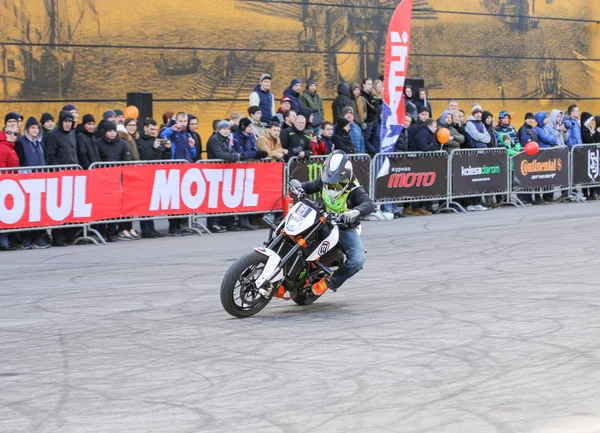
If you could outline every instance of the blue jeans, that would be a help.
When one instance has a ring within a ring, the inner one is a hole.
[[[140,221],[141,233],[143,235],[148,235],[156,231],[155,228],[154,224],[154,220],[142,220]]]
[[[339,235],[339,243],[343,250],[346,256],[346,260],[333,274],[329,281],[329,288],[336,289],[341,286],[349,279],[357,273],[363,268],[366,258],[361,238],[354,228],[350,230],[340,230]]]
[[[8,235],[6,234],[0,234],[0,247],[6,248],[9,246]]]

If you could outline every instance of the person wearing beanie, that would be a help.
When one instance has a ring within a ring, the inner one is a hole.
[[[465,136],[468,148],[486,148],[491,141],[491,137],[482,120],[483,114],[482,107],[478,104],[473,104],[471,111],[471,115],[467,120],[465,127]]]
[[[20,132],[22,127],[23,117],[22,115],[16,112],[10,112],[5,115],[4,123],[5,123],[4,129],[9,129],[15,127],[16,127]]]
[[[262,116],[260,120],[264,123],[269,123],[275,112],[275,100],[273,95],[270,91],[272,77],[268,74],[263,74],[260,78],[260,82],[255,87],[250,95],[249,102],[249,106],[256,106],[260,107]]]
[[[125,120],[124,111],[120,109],[114,109],[115,117],[116,118],[115,121],[117,123],[117,127],[120,125],[125,125]]]
[[[253,125],[251,120],[247,118],[242,118],[239,123],[239,131],[233,134],[233,150],[238,153],[246,155],[246,159],[260,159],[268,157],[268,153],[260,150],[256,147],[256,140],[253,131]]]
[[[41,115],[40,119],[40,123],[41,125],[44,138],[54,129],[55,123],[55,119],[54,117],[51,113],[45,112]]]
[[[525,116],[525,122],[518,131],[519,141],[523,149],[528,142],[538,142],[538,138],[537,134],[535,130],[535,117],[532,112],[528,112]]]
[[[111,121],[116,123],[116,115],[114,111],[112,110],[108,110],[103,113],[102,118],[102,119],[98,125],[95,134],[94,133],[95,138],[102,138],[104,135],[104,126],[106,122]]]
[[[317,91],[317,85],[316,81],[309,79],[306,84],[306,86],[300,98],[300,103],[302,107],[311,109],[313,112],[313,118],[312,125],[320,125],[324,121],[325,117],[323,99]]]
[[[105,121],[103,128],[103,137],[94,139],[94,143],[97,147],[101,162],[124,162],[133,160],[130,152],[128,144],[118,136],[117,125],[114,121]],[[138,235],[133,229],[131,220],[120,223],[111,223],[107,224],[106,233],[107,241],[112,242],[119,240],[123,240],[127,241],[140,239]]]
[[[262,118],[262,114],[260,110],[260,107],[256,106],[252,106],[248,108],[248,118],[251,122],[253,126],[253,132],[256,139],[264,132],[265,126],[260,119]]]
[[[301,107],[300,100],[300,92],[302,88],[302,83],[300,79],[294,78],[291,82],[289,87],[284,90],[283,95],[289,97],[291,100],[291,109],[298,113]]]
[[[343,110],[343,117],[350,122],[349,136],[354,147],[356,153],[365,153],[365,145],[362,128],[354,122],[355,116],[355,112],[352,107],[345,107]]]
[[[208,159],[219,159],[232,162],[239,161],[243,161],[247,158],[244,153],[239,153],[234,150],[231,144],[230,138],[231,132],[231,126],[227,120],[222,120],[217,123],[216,131],[209,139],[207,143],[207,153]],[[233,217],[212,217],[207,219],[207,225],[212,232],[221,233],[227,230],[234,231],[240,230],[235,225]]]
[[[333,150],[342,150],[348,154],[353,154],[357,153],[356,148],[352,142],[350,137],[349,132],[351,128],[351,121],[343,117],[341,117],[336,120],[336,122],[332,139],[333,145]]]
[[[38,120],[33,116],[28,118],[22,135],[15,141],[15,151],[19,159],[19,165],[22,167],[28,167],[45,166],[46,162],[44,152],[42,138],[41,126]],[[36,230],[24,231],[20,233],[22,249],[31,249],[33,248],[44,249],[50,246],[45,240],[46,230]]]
[[[75,165],[79,164],[77,153],[77,148],[75,132],[73,128],[74,118],[70,111],[61,111],[59,115],[58,123],[56,127],[49,135],[45,145],[46,159],[47,165]],[[64,246],[73,241],[77,230],[69,227],[52,230],[53,244],[56,246]]]
[[[79,114],[77,108],[72,104],[68,104],[63,107],[61,111],[66,111],[70,112],[73,117],[74,121],[74,130],[76,126],[79,118]]]
[[[511,140],[511,148],[515,148],[516,144],[519,143],[518,134],[517,130],[511,123],[512,119],[510,113],[507,111],[500,111],[498,118],[498,125],[494,129],[494,133],[497,142],[499,146],[504,146],[505,138],[501,139],[500,140],[500,136],[507,133]]]
[[[88,169],[92,163],[100,161],[100,156],[94,140],[94,134],[96,131],[96,125],[94,116],[90,114],[85,114],[82,119],[82,122],[77,126],[76,131],[77,152],[79,163],[84,169]]]

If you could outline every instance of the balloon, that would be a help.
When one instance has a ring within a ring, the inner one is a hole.
[[[450,139],[450,133],[448,129],[444,128],[440,128],[437,132],[437,138],[440,143],[442,145],[447,143]]]
[[[138,119],[139,113],[139,111],[137,107],[132,105],[133,106],[129,106],[124,110],[124,114],[125,118],[129,118]]]
[[[535,142],[531,141],[533,142],[528,142],[525,146],[525,153],[529,155],[534,155],[538,153],[539,151],[539,144]]]

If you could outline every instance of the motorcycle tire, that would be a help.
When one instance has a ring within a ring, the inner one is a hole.
[[[246,291],[240,293],[239,298],[235,298],[235,289],[238,284],[242,285],[246,283],[244,273],[253,267],[255,268],[267,262],[268,257],[254,251],[238,259],[228,270],[225,275],[221,284],[220,295],[221,303],[226,312],[237,318],[244,318],[252,316],[260,311],[269,303],[273,296],[273,292],[266,297],[258,294],[250,286],[247,290],[254,293],[258,299],[245,308],[244,305],[244,299]],[[236,300],[240,300],[243,305],[237,305]],[[258,278],[259,274],[254,276],[254,279]],[[244,281],[239,280],[243,277]]]

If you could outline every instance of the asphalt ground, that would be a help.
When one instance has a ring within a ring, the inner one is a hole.
[[[220,306],[219,287],[224,271],[240,256],[263,243],[266,231],[134,241],[41,250],[0,253],[0,431],[9,433],[158,432],[236,432],[579,433],[600,432],[600,279],[599,255],[600,202],[500,209],[463,215],[443,215],[364,223],[363,238],[368,251],[365,269],[336,293],[328,293],[311,306],[303,307],[276,299],[253,319],[230,318]]]

